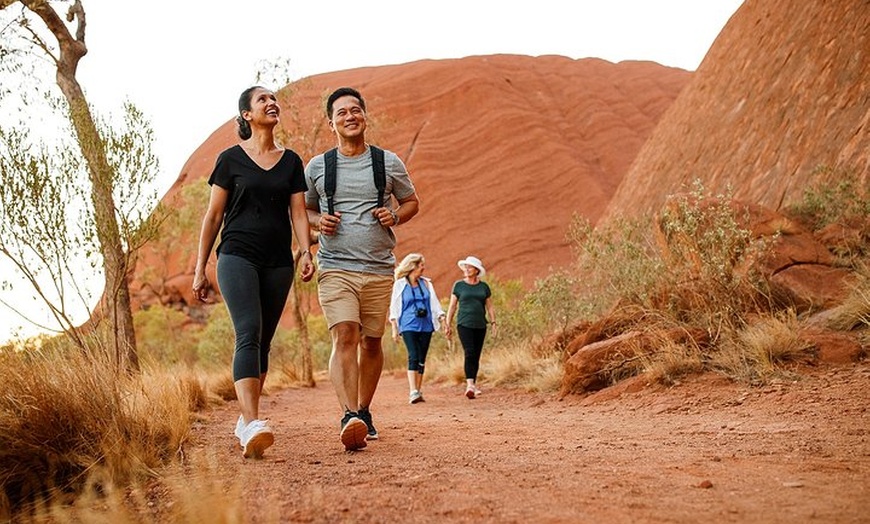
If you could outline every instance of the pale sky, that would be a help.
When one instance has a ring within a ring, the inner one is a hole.
[[[149,117],[156,135],[156,153],[161,162],[160,195],[174,182],[187,158],[214,130],[235,116],[238,93],[253,84],[263,61],[290,61],[290,79],[359,67],[398,64],[424,59],[440,59],[492,54],[559,55],[574,58],[596,57],[610,61],[644,60],[695,71],[722,28],[743,2],[739,0],[581,0],[577,1],[445,0],[425,3],[406,0],[320,1],[261,0],[256,2],[189,0],[130,2],[115,0],[82,0],[87,16],[87,55],[81,60],[77,76],[91,103],[102,113],[122,114],[122,101],[129,99]],[[0,312],[0,341],[8,339],[22,323],[24,335],[33,330],[5,309]]]

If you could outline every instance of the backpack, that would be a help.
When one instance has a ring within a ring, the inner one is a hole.
[[[333,198],[336,187],[337,155],[337,147],[329,150],[324,154],[325,168],[325,173],[324,186],[327,198],[328,208],[328,213],[334,216],[334,205]],[[386,184],[386,175],[385,168],[384,151],[376,146],[370,145],[375,185],[378,192],[378,196],[377,207],[383,207],[384,203],[384,195]]]

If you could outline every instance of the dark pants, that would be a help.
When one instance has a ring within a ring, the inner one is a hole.
[[[482,350],[487,330],[486,328],[471,328],[460,325],[457,325],[457,332],[465,353],[464,370],[466,379],[472,379],[476,381],[479,367]]]
[[[219,287],[232,321],[235,333],[235,349],[233,361],[233,380],[237,381],[244,378],[257,378],[268,371],[268,360],[271,342],[281,316],[292,284],[294,271],[294,267],[260,267],[239,256],[223,254],[218,256],[217,273]]]
[[[417,371],[420,375],[424,373],[425,361],[429,348],[432,335],[432,332],[407,331],[403,331],[402,335],[408,354],[408,371]]]

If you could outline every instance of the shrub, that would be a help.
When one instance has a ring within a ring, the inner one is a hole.
[[[234,331],[232,323],[225,305],[221,303],[211,306],[208,315],[208,319],[199,335],[196,350],[199,361],[208,366],[217,367],[229,366],[232,361],[234,346]]]
[[[143,365],[156,365],[169,366],[180,363],[190,366],[194,364],[200,359],[196,349],[197,329],[193,328],[189,318],[184,312],[160,305],[156,305],[144,310],[139,311],[134,314],[134,323],[140,360]]]
[[[648,371],[654,379],[670,383],[684,374],[712,368],[743,375],[736,365],[711,364],[711,354],[719,344],[731,344],[751,321],[773,311],[766,282],[754,268],[769,248],[764,242],[754,239],[745,225],[749,223],[744,208],[727,194],[708,195],[697,180],[691,190],[671,197],[655,219],[617,220],[594,229],[588,222],[575,218],[568,232],[578,254],[575,278],[562,277],[565,282],[572,281],[579,294],[575,324],[602,316],[591,325],[608,325],[606,318],[611,315],[624,316],[624,311],[634,311],[628,322],[620,321],[620,334],[634,329],[653,337],[656,329],[663,328],[669,333],[693,333],[692,342],[680,343],[664,340],[651,351],[646,351],[629,366],[620,365],[613,380]],[[555,286],[552,296],[557,297],[564,292]],[[782,362],[782,358],[772,358],[774,364]],[[753,362],[762,365],[761,359],[753,358]],[[550,305],[549,315],[557,315]]]
[[[702,186],[697,181],[691,193],[674,197],[660,214],[658,225],[663,236],[662,248],[666,269],[658,295],[664,301],[663,305],[677,318],[689,321],[699,321],[712,336],[722,325],[739,321],[746,314],[769,309],[767,285],[754,268],[767,249],[763,243],[754,243],[750,231],[741,225],[748,221],[740,207],[734,203],[729,195],[706,196]]]
[[[587,219],[575,215],[569,227],[567,236],[574,248],[577,259],[575,281],[578,285],[577,292],[581,296],[579,309],[591,315],[601,315],[614,304],[621,301],[651,306],[657,289],[661,287],[661,282],[665,272],[664,264],[659,254],[649,225],[650,221],[648,217],[631,220],[619,218],[612,222],[595,229]]]
[[[841,167],[818,166],[812,176],[819,181],[805,189],[801,201],[797,203],[786,207],[786,211],[789,215],[806,224],[815,232],[831,224],[843,222],[853,217],[867,217],[870,213],[870,193],[860,183],[855,170]]]

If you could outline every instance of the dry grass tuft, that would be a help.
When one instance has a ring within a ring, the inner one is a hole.
[[[559,353],[553,352],[548,355],[536,355],[531,347],[527,344],[520,343],[515,345],[494,347],[489,352],[485,352],[485,357],[482,361],[483,375],[488,378],[487,382],[497,386],[514,388],[536,392],[550,392],[557,391],[560,385],[562,376],[562,358]]]
[[[849,294],[843,302],[829,312],[827,323],[828,327],[835,330],[848,331],[860,328],[870,328],[870,268],[863,264],[858,271],[857,278]]]
[[[122,374],[102,353],[88,354],[67,350],[53,351],[1,352],[0,360],[6,379],[0,383],[0,498],[0,507],[7,515],[19,508],[42,501],[68,500],[88,489],[103,490],[143,477],[154,475],[155,469],[168,462],[174,457],[189,434],[191,395],[190,383],[168,374],[144,373],[138,377]]]
[[[647,355],[642,357],[644,371],[649,377],[650,381],[668,385],[676,384],[684,376],[702,372],[704,368],[701,351],[696,344],[682,344],[672,340],[665,339],[654,355]]]
[[[749,383],[763,383],[766,378],[777,375],[783,372],[782,366],[786,364],[813,361],[816,357],[816,346],[798,336],[799,321],[793,312],[787,311],[775,315],[760,317],[754,322],[740,329],[730,330],[724,334],[716,352],[711,355],[711,366],[731,377]]]
[[[209,390],[213,392],[221,399],[225,401],[230,401],[238,399],[237,398],[231,369],[228,369],[223,371],[212,374],[209,378]]]
[[[193,454],[185,467],[175,465],[166,469],[161,477],[120,489],[110,485],[100,490],[86,489],[72,504],[62,504],[57,502],[41,505],[25,516],[17,517],[18,522],[98,524],[133,524],[146,522],[203,523],[229,524],[245,522],[245,505],[240,486],[244,483],[244,473],[238,478],[228,478],[218,474],[217,459],[211,452]],[[280,522],[277,514],[266,522]]]

